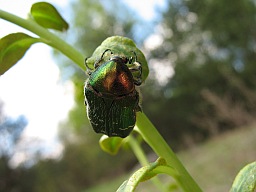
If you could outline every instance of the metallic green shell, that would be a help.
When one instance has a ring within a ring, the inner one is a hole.
[[[105,63],[101,65],[93,72],[89,78],[88,82],[93,89],[101,95],[105,96],[106,97],[111,97],[115,98],[115,97],[127,95],[132,92],[135,88],[132,74],[131,73],[127,66],[120,58],[120,60],[116,59],[118,60],[112,60]]]
[[[93,128],[96,133],[102,133],[107,135],[110,137],[114,136],[118,136],[123,138],[128,136],[133,129],[135,125],[136,119],[136,111],[140,111],[139,102],[139,96],[138,92],[134,89],[134,91],[128,95],[121,97],[117,97],[109,98],[100,96],[90,85],[89,81],[87,81],[84,91],[85,95],[85,102],[87,106],[87,114],[91,124]]]
[[[108,49],[110,49],[113,54],[122,57],[126,57],[131,58],[129,57],[134,57],[134,53],[135,53],[137,57],[137,61],[141,62],[142,68],[142,76],[141,78],[143,83],[145,81],[148,75],[149,71],[146,59],[143,53],[140,51],[132,40],[128,38],[120,36],[112,36],[103,41],[101,45],[96,49],[91,57],[86,60],[86,64],[91,68],[95,67],[94,66],[94,63],[98,61],[101,57],[103,52]],[[105,55],[103,59],[100,63],[100,65],[106,62],[109,57],[105,57]]]

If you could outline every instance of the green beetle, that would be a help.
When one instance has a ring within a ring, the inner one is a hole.
[[[85,103],[87,106],[87,114],[93,128],[96,133],[102,133],[108,135],[109,137],[118,136],[123,138],[128,136],[135,126],[136,118],[136,112],[141,110],[139,103],[139,94],[135,87],[141,85],[142,66],[137,60],[136,54],[133,50],[134,57],[129,58],[125,56],[115,55],[110,49],[106,49],[98,60],[94,64],[94,69],[89,68],[89,67],[86,63],[89,77],[85,84],[84,92],[85,96]]]

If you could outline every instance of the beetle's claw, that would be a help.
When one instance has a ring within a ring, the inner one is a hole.
[[[134,83],[136,86],[140,86],[142,83],[142,82],[140,78],[138,79],[134,79]]]
[[[141,63],[137,61],[135,61],[132,66],[129,67],[129,69],[131,72],[132,73],[138,73],[138,74],[136,78],[134,78],[134,84],[138,86],[141,85],[142,81],[141,82],[142,70]]]

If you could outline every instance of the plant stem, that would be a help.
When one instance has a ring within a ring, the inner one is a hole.
[[[134,135],[130,135],[127,139],[129,140],[127,140],[135,155],[138,160],[142,166],[146,166],[150,164],[149,163],[145,154],[138,142],[133,136]],[[161,182],[157,176],[151,179],[155,186],[162,191],[167,191],[167,190]]]
[[[173,167],[177,171],[179,175],[175,178],[176,180],[180,185],[183,189],[184,191],[189,192],[200,192],[202,191],[198,185],[197,184],[184,167],[180,161],[175,154],[162,137],[157,130],[144,113],[138,112],[137,115],[137,120],[136,125],[142,136],[145,141],[146,141],[159,157],[163,157],[167,162],[169,166]]]
[[[52,33],[46,29],[42,27],[35,22],[31,20],[27,20],[19,17],[10,13],[0,10],[0,18],[8,21],[26,29],[32,32],[40,37],[40,41],[47,44],[52,47],[53,47],[61,52],[77,64],[81,69],[85,70],[86,68],[84,64],[84,56],[70,45],[68,44],[57,36]]]
[[[149,120],[144,113],[139,112],[137,115],[137,122],[136,124],[140,132],[144,139],[159,156],[165,158],[169,165],[178,171],[179,175],[176,179],[183,189],[188,192],[201,192],[201,189],[199,187],[183,166],[182,164],[168,145],[161,136],[154,126]],[[0,9],[0,18],[1,18],[15,24],[20,26],[30,31],[39,36],[41,41],[58,50],[61,52],[73,61],[83,70],[87,69],[84,64],[84,56],[78,51],[57,36],[50,32],[33,21],[24,19],[4,11]]]

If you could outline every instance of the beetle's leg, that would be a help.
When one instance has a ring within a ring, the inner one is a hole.
[[[135,62],[130,66],[128,66],[129,70],[132,72],[139,72],[139,76],[141,77],[142,71],[141,63],[140,63],[136,61],[137,62]]]
[[[132,64],[133,62],[133,57],[127,58],[128,61],[127,64]]]
[[[111,54],[113,54],[111,50],[112,49],[106,49],[101,56],[101,58],[97,60],[94,64],[94,66],[95,70],[98,66],[99,68],[100,63],[103,59],[105,53],[109,51],[110,51]]]
[[[133,63],[133,57],[131,57],[129,58],[127,63],[126,64],[131,72],[138,72],[139,70],[139,76],[141,76],[142,72],[142,70],[141,63],[137,61],[137,56],[135,52],[133,51],[132,50],[133,54],[134,52],[135,58]]]
[[[93,70],[94,69],[91,69],[88,65],[86,61],[87,61],[88,57],[86,58],[85,59],[86,73],[90,76]]]
[[[136,79],[138,78],[135,79],[134,77],[134,83],[136,86],[140,86],[142,83],[141,78]]]
[[[111,54],[114,54],[112,53],[111,49],[106,49],[103,53],[100,59],[101,60],[102,60],[104,55],[108,50],[109,52],[110,50]]]
[[[135,56],[134,59],[134,63],[133,61],[133,57],[131,57],[128,61],[127,65],[129,69],[132,72],[130,73],[135,73],[137,74],[133,74],[134,78],[134,84],[138,86],[141,85],[142,81],[141,82],[142,71],[142,67],[141,63],[137,61],[137,56],[135,52],[133,51],[131,52],[133,52]]]
[[[142,81],[141,83],[142,70],[141,63],[140,63],[136,61],[137,62],[135,62],[130,66],[128,67],[131,72],[132,74],[133,72],[134,81],[135,85],[139,86],[140,84],[141,86]]]

